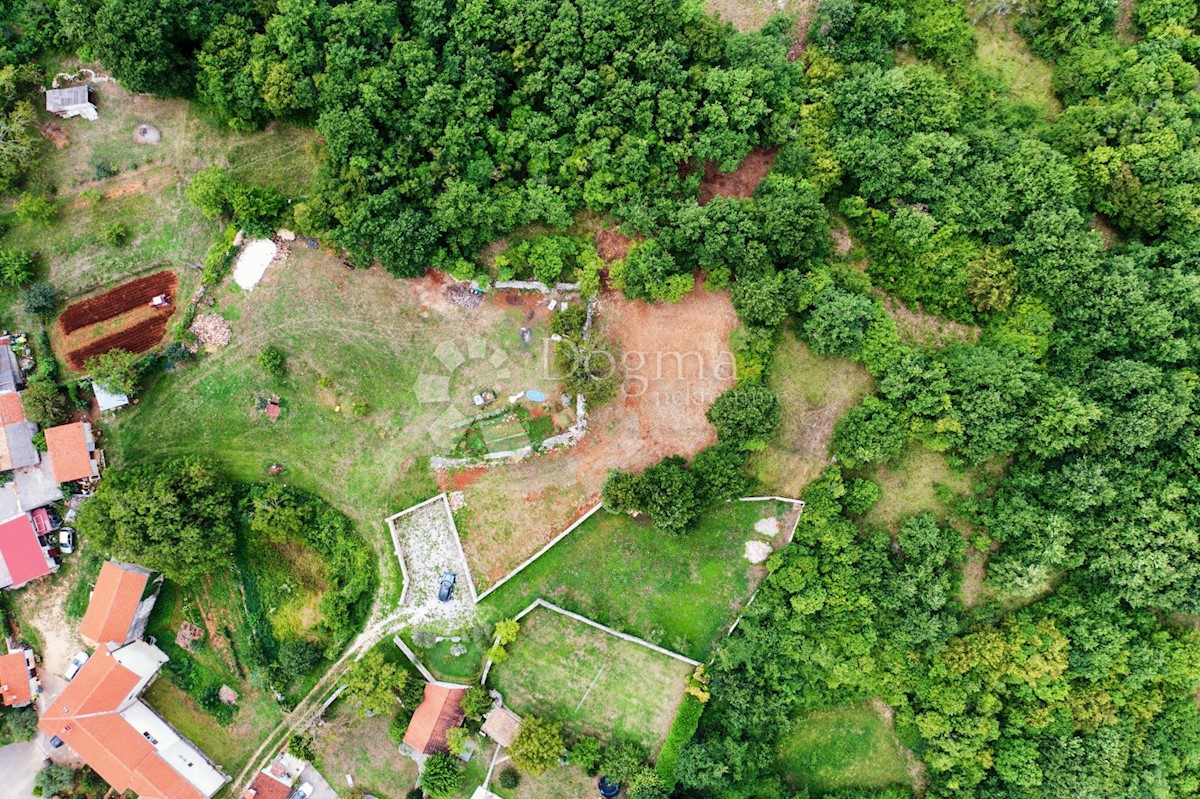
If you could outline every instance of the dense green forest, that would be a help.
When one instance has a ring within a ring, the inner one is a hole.
[[[925,765],[928,797],[1182,797],[1200,794],[1200,715],[1193,697],[1200,682],[1200,428],[1196,420],[1200,334],[1200,27],[1195,0],[1139,0],[1120,40],[1113,0],[1042,0],[1025,9],[973,6],[972,15],[1009,13],[1031,50],[1054,65],[1053,90],[1064,108],[1049,121],[980,66],[966,7],[946,0],[822,0],[801,57],[789,61],[794,21],[778,17],[757,33],[738,33],[691,2],[608,0],[169,2],[165,0],[4,0],[0,59],[0,191],[36,184],[37,135],[32,127],[39,54],[69,52],[102,62],[130,90],[191,97],[223,125],[249,130],[279,119],[316,126],[323,140],[317,183],[287,211],[289,225],[336,241],[360,267],[378,262],[402,278],[435,266],[465,278],[482,272],[480,248],[525,225],[564,231],[581,210],[609,216],[641,239],[606,278],[632,298],[678,300],[700,270],[711,287],[729,288],[743,325],[733,336],[739,385],[709,410],[721,442],[689,463],[672,458],[638,476],[614,472],[604,490],[611,510],[645,509],[666,534],[683,535],[703,509],[744,489],[741,461],[770,437],[782,411],[764,381],[785,321],[819,354],[858,359],[875,376],[877,389],[838,423],[833,446],[840,462],[809,487],[796,542],[772,558],[762,590],[711,666],[711,700],[675,768],[678,796],[751,799],[800,795],[777,772],[779,732],[808,710],[879,697],[894,709],[898,735]],[[894,459],[915,441],[963,466],[992,465],[973,497],[956,505],[953,526],[923,514],[906,519],[894,537],[863,522],[879,492],[865,468]],[[982,331],[978,341],[937,348],[903,345],[875,290]],[[751,198],[697,202],[703,162],[728,170],[756,146],[779,147],[772,170]],[[975,549],[989,552],[986,601],[967,610],[957,602],[967,530]],[[828,256],[833,217],[866,247],[866,273]]]

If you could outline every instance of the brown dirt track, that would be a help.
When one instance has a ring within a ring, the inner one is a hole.
[[[628,365],[626,389],[608,404],[589,414],[589,434],[572,449],[487,469],[463,489],[468,505],[460,513],[460,529],[474,578],[480,590],[493,583],[568,526],[599,499],[600,488],[609,469],[616,468],[639,471],[669,455],[680,454],[689,457],[715,441],[715,432],[704,416],[714,397],[732,385],[732,359],[726,341],[737,320],[727,294],[696,289],[679,303],[658,305],[628,301],[615,294],[604,295],[598,317],[603,335],[614,340]]]
[[[59,325],[64,335],[69,335],[87,326],[102,322],[149,303],[154,297],[164,293],[174,296],[178,283],[176,275],[167,269],[132,281],[90,298],[71,304],[59,318]]]

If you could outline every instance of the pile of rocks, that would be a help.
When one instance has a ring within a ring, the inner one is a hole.
[[[459,307],[471,309],[479,307],[484,302],[484,295],[468,283],[456,283],[446,288],[446,293],[450,304]]]

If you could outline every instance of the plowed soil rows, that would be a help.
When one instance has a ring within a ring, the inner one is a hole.
[[[64,335],[68,335],[84,327],[111,319],[140,306],[149,304],[156,295],[167,294],[173,298],[179,281],[173,272],[165,270],[129,282],[101,294],[70,305],[59,318],[59,324]]]
[[[161,341],[166,332],[170,317],[170,310],[142,320],[131,326],[96,340],[82,347],[68,351],[66,355],[70,368],[76,371],[81,371],[88,360],[93,357],[117,348],[136,353],[147,352]]]

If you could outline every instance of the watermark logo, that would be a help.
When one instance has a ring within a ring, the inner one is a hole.
[[[468,390],[474,392],[490,387],[455,385],[465,382],[456,378],[477,373],[502,386],[511,376],[510,359],[508,353],[496,344],[481,339],[473,338],[459,341],[453,340],[442,341],[434,350],[434,358],[440,368],[432,368],[419,374],[414,383],[413,390],[418,402],[429,408],[441,408],[435,418],[427,427],[427,433],[436,445],[443,448],[450,446],[472,419],[459,409],[471,398],[458,396],[452,392]]]

